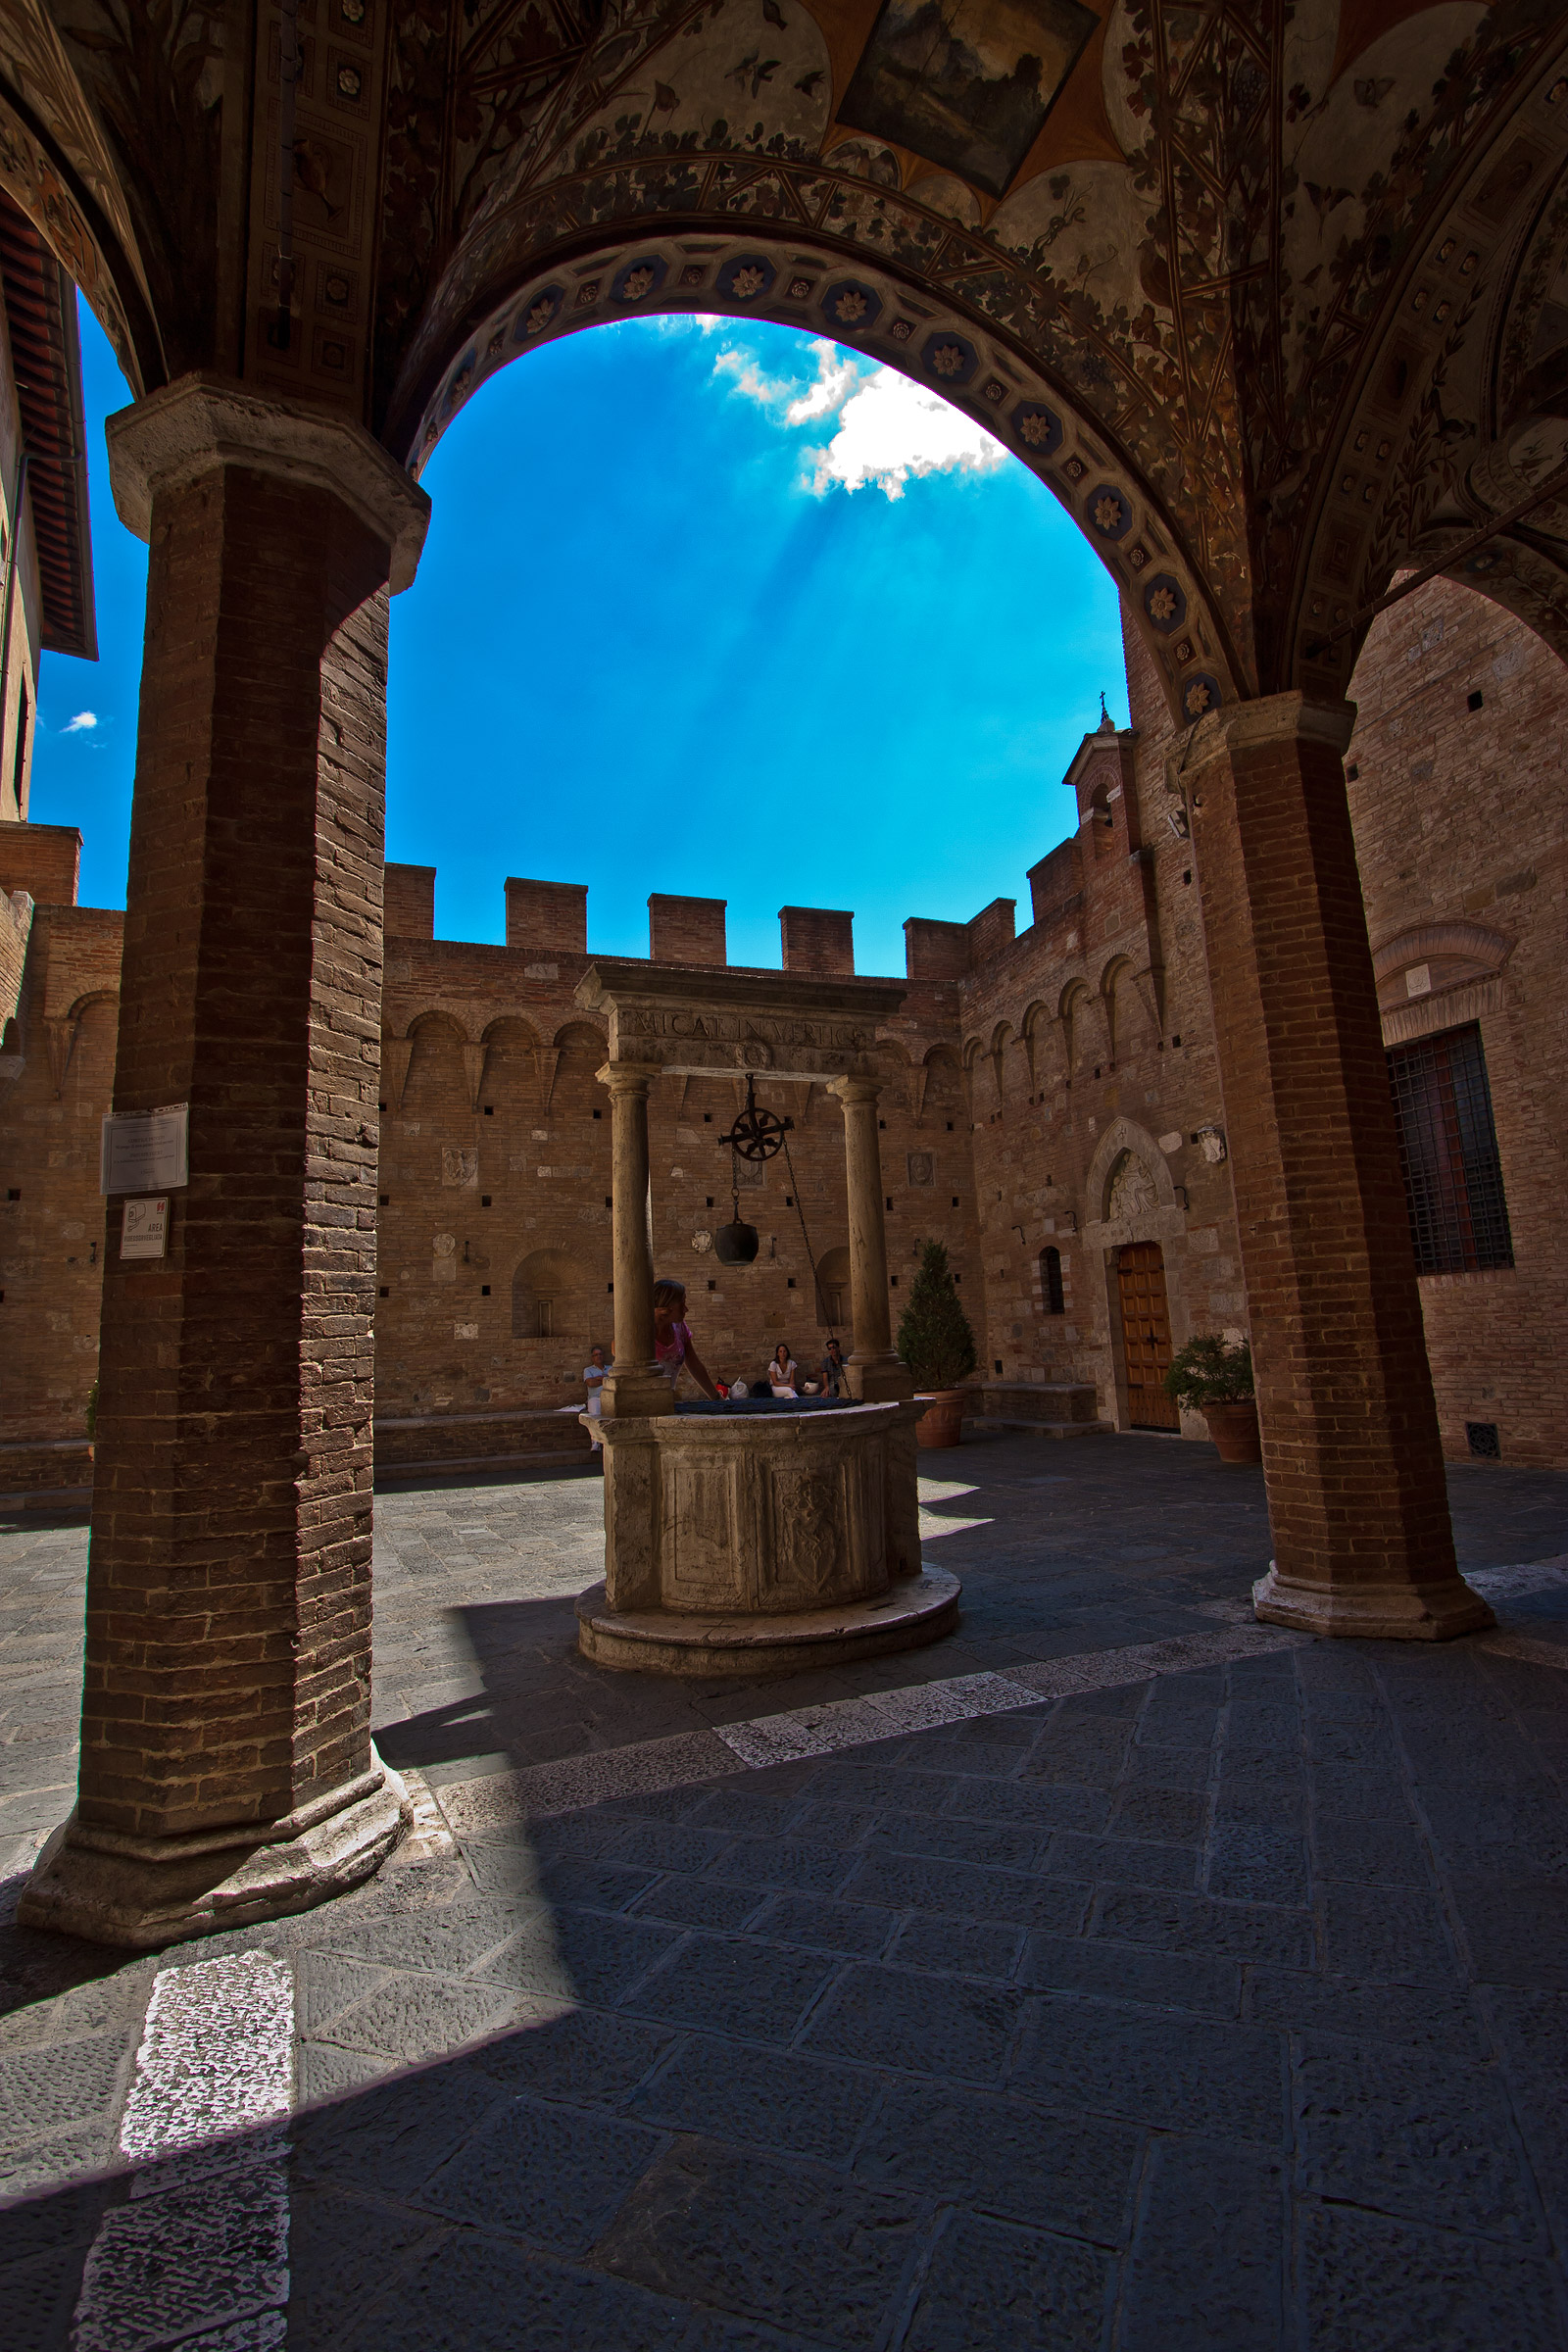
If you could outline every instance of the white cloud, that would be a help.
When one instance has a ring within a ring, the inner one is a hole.
[[[1008,453],[989,432],[938,395],[884,365],[866,367],[825,338],[811,344],[817,364],[817,379],[808,386],[768,379],[750,356],[731,347],[717,354],[713,373],[734,378],[734,388],[795,429],[832,416],[838,427],[827,445],[805,450],[808,488],[819,498],[837,484],[851,493],[870,483],[892,500],[902,498],[906,480],[944,472],[987,473],[1001,466]]]
[[[90,710],[84,710],[77,713],[67,722],[62,732],[67,735],[93,731],[99,726],[99,720],[97,714]]]

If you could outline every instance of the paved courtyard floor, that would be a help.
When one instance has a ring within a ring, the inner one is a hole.
[[[1314,1642],[1252,1622],[1245,1601],[1269,1548],[1259,1474],[1153,1437],[1056,1444],[1011,1435],[925,1461],[927,1554],[965,1580],[960,1630],[930,1651],[786,1682],[680,1687],[590,1669],[572,1651],[572,1595],[602,1573],[599,1484],[585,1477],[391,1492],[378,1504],[376,1740],[416,1799],[417,1832],[374,1884],[313,1914],[137,1960],[16,1928],[13,1907],[31,1854],[71,1803],[86,1529],[28,1515],[0,1525],[0,2343],[104,2352],[164,2346],[670,2352],[1539,2352],[1568,2345],[1568,1476],[1455,1469],[1450,1489],[1461,1559],[1494,1603],[1499,1631],[1448,1646]]]

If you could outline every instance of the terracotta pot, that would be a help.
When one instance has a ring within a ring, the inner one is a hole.
[[[921,1446],[953,1446],[960,1444],[963,1412],[967,1400],[966,1392],[960,1389],[916,1393],[915,1401],[924,1403],[927,1409],[915,1426],[916,1440]]]
[[[1255,1399],[1248,1399],[1211,1402],[1201,1407],[1210,1437],[1216,1446],[1221,1461],[1228,1464],[1255,1464],[1261,1461],[1261,1446]]]

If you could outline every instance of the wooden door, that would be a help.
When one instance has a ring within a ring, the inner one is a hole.
[[[1161,1248],[1156,1242],[1123,1246],[1118,1252],[1117,1265],[1130,1426],[1177,1431],[1180,1426],[1178,1409],[1161,1386],[1171,1361],[1169,1316]]]

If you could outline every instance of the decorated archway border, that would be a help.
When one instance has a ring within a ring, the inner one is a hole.
[[[1083,532],[1134,612],[1179,721],[1190,724],[1241,691],[1210,601],[1169,523],[1110,439],[1083,420],[1054,383],[1005,340],[880,267],[864,251],[810,252],[752,221],[740,232],[702,234],[694,228],[616,243],[536,271],[493,308],[442,372],[412,431],[407,462],[419,472],[444,432],[482,383],[524,352],[580,329],[639,315],[677,313],[755,317],[832,339],[888,365],[967,412],[1047,484]]]

